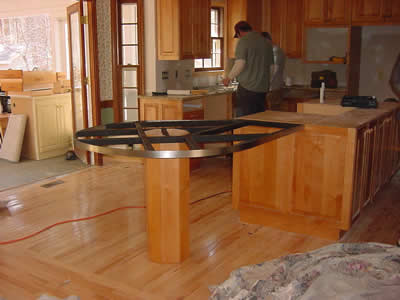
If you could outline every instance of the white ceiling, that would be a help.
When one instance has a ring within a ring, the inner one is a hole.
[[[20,16],[38,14],[43,13],[47,13],[57,15],[66,15],[66,7],[78,1],[74,0],[1,0],[0,11],[0,17],[5,17]]]

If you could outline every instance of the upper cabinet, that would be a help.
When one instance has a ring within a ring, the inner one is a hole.
[[[270,32],[274,43],[279,45],[284,51],[288,58],[302,58],[303,11],[303,0],[272,0],[270,3],[271,14],[270,19],[271,22],[270,27]]]
[[[346,25],[350,24],[350,1],[346,0],[304,0],[304,23],[307,25]]]
[[[352,5],[352,23],[362,25],[386,24],[395,23],[400,23],[400,0],[353,0]]]
[[[235,57],[235,52],[236,44],[238,39],[232,38],[235,34],[234,27],[236,23],[242,20],[247,21],[252,27],[254,31],[261,31],[262,27],[263,0],[226,0],[227,8],[227,47],[227,51],[228,57],[233,58]]]
[[[157,29],[158,51],[158,58],[161,60],[175,60],[201,58],[209,58],[211,54],[210,23],[210,0],[157,0]]]

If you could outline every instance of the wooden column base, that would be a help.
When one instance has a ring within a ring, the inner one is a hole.
[[[147,205],[147,217],[148,251],[150,260],[161,264],[180,263],[188,257],[190,252],[189,239],[189,222],[190,170],[188,158],[178,159],[151,159],[145,159],[145,194]],[[186,145],[172,144],[161,144],[156,147],[161,150],[176,150],[181,149]]]

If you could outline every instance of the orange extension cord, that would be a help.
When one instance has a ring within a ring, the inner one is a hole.
[[[0,242],[0,245],[5,245],[14,243],[22,241],[31,238],[35,236],[56,226],[68,223],[90,220],[99,217],[113,213],[119,210],[129,209],[136,208],[146,208],[146,206],[124,206],[107,211],[93,216],[81,218],[62,221],[48,226],[38,231],[24,237],[12,240]],[[222,192],[205,197],[197,200],[191,203],[191,205],[199,202],[222,194],[229,193],[232,191],[224,191],[226,192]]]

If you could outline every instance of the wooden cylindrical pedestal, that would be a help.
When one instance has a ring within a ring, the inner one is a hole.
[[[189,185],[189,158],[177,159],[153,159],[147,158],[145,161],[145,194],[147,205],[147,221],[148,243],[148,251],[150,260],[159,263],[180,263],[189,256],[190,249],[189,244],[189,198],[190,194]],[[182,150],[187,148],[184,144],[162,144],[153,146],[158,150]],[[170,135],[181,135],[187,132],[181,130],[170,132]],[[151,134],[146,132],[147,136]]]

